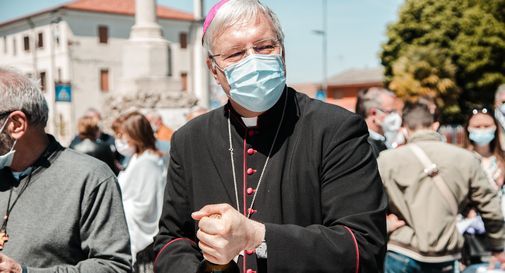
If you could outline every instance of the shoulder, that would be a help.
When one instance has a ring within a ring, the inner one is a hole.
[[[147,151],[138,157],[136,164],[135,162],[135,167],[145,168],[147,169],[154,170],[158,170],[162,171],[163,165],[163,161],[161,157],[151,152]]]
[[[85,154],[80,153],[71,149],[64,149],[55,161],[54,164],[56,168],[62,171],[60,172],[68,177],[76,178],[73,181],[93,181],[97,184],[107,180],[115,181],[115,176],[110,167],[103,162],[95,158]]]
[[[457,158],[459,163],[462,165],[469,164],[474,164],[479,163],[478,156],[474,153],[465,149],[452,144],[436,141],[429,141],[425,142],[415,143],[420,146],[427,155],[442,159],[444,158],[450,160]],[[398,161],[400,159],[408,157],[410,158],[414,158],[413,154],[409,147],[409,144],[397,148],[384,151],[380,153],[378,160],[380,162],[392,162],[392,160]]]
[[[313,99],[304,94],[297,91],[289,87],[290,92],[294,92],[297,104],[299,109],[302,122],[310,125],[311,126],[315,126],[334,131],[338,131],[342,129],[355,129],[367,132],[366,125],[360,116],[345,109],[337,105],[327,103],[319,100]]]

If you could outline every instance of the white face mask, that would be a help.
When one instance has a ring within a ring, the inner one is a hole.
[[[385,133],[388,132],[396,132],[400,129],[402,124],[402,120],[401,116],[398,113],[394,112],[389,114],[384,118],[384,119],[381,125],[382,128]]]
[[[505,104],[502,104],[499,108],[500,112],[503,114],[505,114]]]
[[[14,148],[16,144],[17,140],[15,140],[12,145],[8,152],[2,155],[0,155],[0,169],[2,169],[6,167],[10,167],[13,161],[15,152]],[[0,135],[3,134],[4,131],[8,122],[9,118],[7,118],[5,122],[0,129]],[[4,137],[0,136],[0,141],[1,139],[2,141]],[[3,141],[0,144],[4,145]]]
[[[121,139],[117,139],[115,140],[115,144],[117,151],[117,152],[126,157],[130,157],[134,155],[135,153],[135,151],[134,147],[130,146],[125,140]]]

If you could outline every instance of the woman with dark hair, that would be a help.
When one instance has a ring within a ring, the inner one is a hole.
[[[161,214],[164,188],[164,166],[161,152],[156,149],[154,133],[148,120],[141,114],[137,112],[132,112],[119,117],[115,123],[116,138],[118,151],[130,159],[128,165],[124,171],[119,174],[118,181],[121,188],[125,214],[128,225],[131,241],[131,248],[134,267],[134,272],[153,272],[153,265],[154,255],[152,249],[153,238],[158,232],[158,222]]]
[[[483,108],[481,109],[474,109],[468,118],[465,128],[465,132],[466,132],[463,144],[466,149],[473,151],[481,157],[481,164],[493,186],[497,189],[501,188],[504,182],[505,174],[505,159],[498,136],[497,123],[491,112],[490,108]]]
[[[490,108],[480,108],[478,109],[473,109],[466,122],[463,143],[464,148],[474,152],[480,159],[483,168],[492,187],[502,195],[502,212],[504,208],[503,196],[502,192],[505,174],[505,161],[498,134],[498,124]],[[484,224],[480,216],[472,207],[468,207],[462,214],[466,217],[458,222],[458,227],[460,231],[464,235],[465,243],[463,250],[463,262],[467,264],[478,264],[482,262],[482,258],[492,254],[487,252],[485,240],[485,232]]]

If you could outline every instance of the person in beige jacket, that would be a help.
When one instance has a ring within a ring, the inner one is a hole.
[[[455,262],[460,258],[460,252],[463,245],[463,239],[456,227],[456,217],[458,210],[470,202],[474,204],[483,218],[493,254],[492,262],[505,262],[505,254],[503,250],[505,235],[504,223],[498,195],[491,187],[477,157],[469,151],[444,142],[443,136],[437,133],[438,123],[425,105],[413,104],[405,108],[403,115],[404,126],[408,134],[408,144],[393,150],[384,151],[378,158],[379,171],[389,198],[390,212],[406,224],[390,232],[385,265],[385,273],[402,272],[456,272]],[[419,148],[428,159],[430,164],[423,163],[416,154],[414,145]]]

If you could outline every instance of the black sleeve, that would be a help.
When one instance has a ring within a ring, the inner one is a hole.
[[[268,250],[268,272],[314,272],[327,273],[383,272],[383,264],[385,252],[386,238],[385,210],[387,206],[386,198],[377,168],[377,164],[367,140],[367,127],[361,119],[353,115],[341,124],[334,135],[331,144],[327,145],[320,175],[323,225],[313,225],[305,227],[290,225],[266,224],[266,239]]]
[[[191,217],[190,201],[188,198],[188,184],[185,180],[183,167],[181,165],[179,149],[184,150],[176,132],[172,137],[169,168],[168,167],[167,183],[165,189],[164,206],[160,220],[159,233],[155,238],[154,247],[156,258],[154,264],[155,272],[172,273],[192,273],[196,272],[198,264],[203,258],[202,254],[196,244],[196,234],[194,234],[194,223]]]

